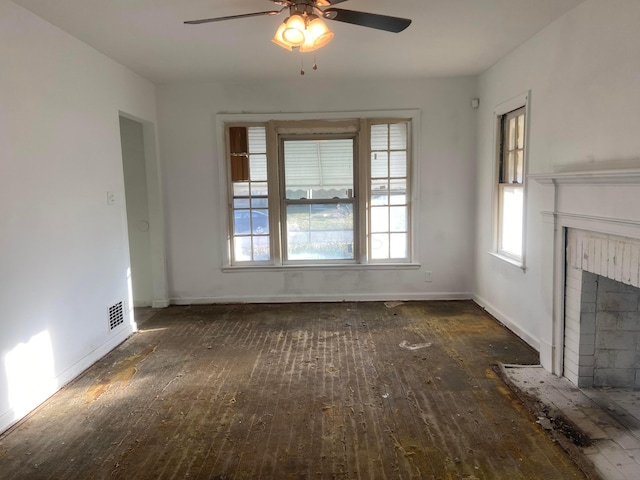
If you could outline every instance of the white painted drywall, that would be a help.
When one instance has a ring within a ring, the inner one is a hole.
[[[473,259],[475,170],[474,166],[476,113],[471,107],[471,99],[476,96],[476,78],[451,78],[398,81],[372,80],[339,80],[324,78],[321,71],[308,73],[302,78],[293,67],[289,81],[227,82],[158,86],[158,112],[161,149],[163,153],[166,209],[168,228],[168,265],[172,300],[179,303],[227,301],[274,301],[413,298],[469,298],[472,284]],[[219,195],[219,163],[215,119],[217,113],[322,112],[421,109],[420,150],[418,154],[420,195],[417,228],[419,241],[416,260],[423,265],[419,270],[260,271],[226,273],[221,270],[225,245],[224,214],[226,207]],[[433,283],[425,283],[425,270],[433,271]]]
[[[495,132],[494,107],[530,89],[528,173],[541,173],[566,170],[594,170],[640,166],[640,60],[640,3],[636,0],[588,0],[556,21],[488,70],[479,79],[480,108],[478,122],[476,281],[476,300],[535,346],[549,347],[553,301],[553,223],[539,213],[543,210],[553,211],[553,189],[528,181],[528,205],[526,215],[526,272],[489,255],[493,240],[493,197],[495,173]],[[617,218],[636,218],[622,211],[617,211]],[[639,198],[625,207],[637,211]]]
[[[153,299],[153,280],[151,263],[150,218],[148,200],[146,162],[144,146],[143,127],[142,123],[120,116],[120,130],[121,136],[127,219],[134,306],[151,306]]]
[[[127,271],[129,264],[119,123],[119,110],[155,122],[155,86],[10,1],[0,0],[0,183],[0,306],[0,430],[4,429],[123,340],[133,329],[127,314],[124,326],[110,333],[108,323],[108,307],[121,300],[128,301]],[[115,192],[116,206],[107,206],[107,192]]]

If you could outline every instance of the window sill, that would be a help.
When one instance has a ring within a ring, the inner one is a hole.
[[[516,267],[520,269],[524,272],[526,271],[526,267],[523,261],[517,260],[513,258],[506,256],[496,252],[488,252],[489,255],[502,261],[512,266]]]
[[[388,270],[417,270],[421,268],[421,264],[417,263],[385,263],[381,264],[326,264],[284,265],[277,265],[279,266],[269,265],[261,266],[257,265],[235,266],[226,266],[222,267],[222,271],[226,273],[251,272],[264,271],[291,271],[295,270],[314,271],[334,271],[338,270],[349,271]]]

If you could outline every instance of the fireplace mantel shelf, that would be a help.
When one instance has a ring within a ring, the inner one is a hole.
[[[601,184],[605,185],[628,184],[640,184],[640,169],[622,169],[618,170],[588,171],[539,173],[526,175],[528,179],[532,179],[541,184],[574,184],[578,185]]]
[[[566,374],[565,341],[565,284],[567,276],[567,232],[576,231],[589,232],[588,246],[569,250],[584,263],[585,258],[592,259],[598,265],[597,259],[608,261],[604,267],[601,262],[597,274],[611,270],[619,276],[630,276],[631,264],[638,261],[637,246],[640,239],[640,212],[637,205],[640,194],[640,158],[637,162],[615,165],[611,162],[597,171],[589,165],[575,166],[574,170],[543,173],[533,173],[526,176],[531,185],[540,184],[542,189],[535,188],[530,192],[536,199],[536,204],[543,207],[542,215],[544,219],[537,233],[542,245],[554,244],[552,250],[542,260],[553,273],[553,277],[545,280],[552,292],[553,310],[551,321],[543,326],[540,341],[540,356],[543,366],[558,375]],[[575,361],[573,382],[577,384],[581,366]],[[588,257],[583,256],[587,247]]]

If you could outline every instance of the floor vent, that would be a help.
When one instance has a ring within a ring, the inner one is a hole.
[[[116,304],[110,307],[109,308],[109,322],[110,330],[112,330],[124,323],[124,311],[123,302],[121,301]]]

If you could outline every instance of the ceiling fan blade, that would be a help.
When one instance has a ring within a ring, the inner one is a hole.
[[[316,6],[321,7],[330,6],[335,5],[349,0],[317,0],[316,2]]]
[[[411,24],[411,20],[402,18],[363,12],[354,11],[336,8],[330,8],[323,11],[324,18],[346,23],[397,33],[403,31]]]
[[[197,20],[185,21],[184,24],[200,24],[228,20],[243,18],[258,16],[271,15],[275,15],[281,12],[275,9],[274,10],[259,12],[244,14],[228,16]]]

